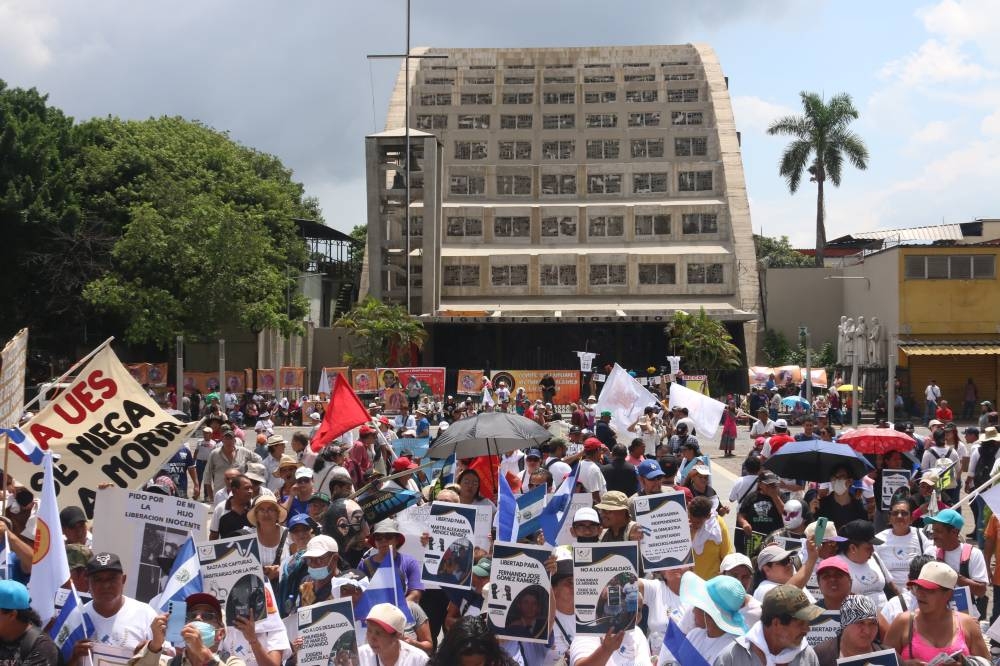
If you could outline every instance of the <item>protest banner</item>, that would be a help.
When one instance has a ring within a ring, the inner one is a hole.
[[[168,364],[164,362],[162,363],[148,363],[147,380],[150,386],[155,387],[163,387],[167,385],[168,369]]]
[[[4,347],[0,353],[0,427],[13,427],[18,424],[23,410],[25,386],[25,373],[27,354],[28,329],[24,328],[19,331]]]
[[[645,407],[657,405],[656,397],[643,387],[619,365],[615,364],[600,394],[595,412],[611,411],[611,425],[620,433],[626,433],[628,428],[639,418],[643,415]]]
[[[252,611],[254,619],[271,616],[259,554],[259,546],[255,534],[199,543],[197,549],[202,575],[204,591],[216,597],[223,606],[227,626],[235,626],[235,617],[249,617]],[[261,631],[266,621],[256,620],[257,629]],[[274,617],[280,619],[275,611]]]
[[[559,532],[556,542],[558,544],[564,544],[573,543],[575,540],[570,531],[574,517],[577,511],[582,508],[592,508],[593,504],[593,497],[591,493],[576,493],[572,495],[569,508],[567,510],[567,516]]]
[[[203,541],[207,535],[207,509],[204,504],[181,498],[116,488],[107,488],[97,492],[95,514],[102,518],[94,522],[93,544],[96,550],[116,553],[120,557],[126,578],[125,594],[146,603],[161,592],[176,555],[189,533],[194,533],[195,542]],[[121,529],[126,523],[130,529]]]
[[[824,610],[824,612],[811,622],[809,631],[806,637],[808,644],[812,647],[825,640],[838,636],[840,629],[840,614],[839,610]]]
[[[753,531],[750,535],[745,537],[743,551],[743,553],[752,559],[756,558],[759,551],[763,548],[764,542],[768,535],[760,532]]]
[[[91,648],[91,658],[93,666],[125,666],[133,656],[133,651],[132,649],[106,643],[93,642]]]
[[[605,634],[610,630],[617,632],[634,628],[639,607],[638,572],[638,545],[634,542],[611,542],[607,543],[578,544],[573,547],[574,567],[574,586],[576,617],[576,630],[578,634]]]
[[[317,387],[314,393],[326,393],[328,398],[332,386],[337,375],[341,374],[346,378],[350,378],[350,369],[346,366],[337,366],[335,367],[325,367],[321,368],[321,376]],[[323,377],[325,376],[326,381],[325,386],[325,390],[321,390],[324,388]]]
[[[444,397],[445,383],[445,367],[402,367],[400,368],[377,368],[376,372],[379,382],[379,389],[402,389],[406,391],[411,377],[415,377],[421,385],[420,394],[440,398]]]
[[[398,457],[405,451],[412,453],[412,459],[416,461],[426,457],[430,442],[430,438],[426,437],[420,438],[402,437],[392,441],[392,448]]]
[[[245,382],[245,371],[226,371],[224,374],[226,385],[226,391],[240,395],[250,388]]]
[[[544,399],[539,383],[545,376],[549,376],[555,381],[555,393],[550,403],[564,405],[580,401],[580,370],[563,370],[551,369],[549,370],[498,370],[493,372],[491,380],[495,389],[501,379],[505,382],[512,396],[516,394],[516,390],[523,387],[529,400]]]
[[[383,405],[382,415],[396,415],[400,414],[403,407],[408,405],[408,401],[404,390],[400,388],[385,388],[380,391]]]
[[[278,384],[277,372],[273,369],[262,369],[258,368],[257,373],[256,384],[258,393],[274,393]]]
[[[899,488],[907,487],[910,477],[910,473],[908,470],[896,469],[884,469],[882,472],[882,482],[881,486],[882,490],[880,501],[882,511],[889,511],[891,507],[891,501],[893,496]]]
[[[549,636],[549,609],[551,582],[544,565],[552,550],[547,547],[497,541],[494,546],[491,568],[490,587],[486,611],[488,620],[498,638],[520,641],[546,643]]]
[[[131,376],[141,385],[146,384],[147,382],[149,364],[145,363],[132,363],[125,366]]]
[[[492,521],[492,507],[486,507],[485,520],[479,506],[452,503],[434,502],[431,506],[427,531],[431,537],[424,553],[422,579],[446,587],[471,590],[471,570],[473,565],[474,543],[482,543],[488,539]]]
[[[294,367],[284,366],[279,368],[279,390],[303,392],[304,388],[304,383],[305,367]]]
[[[800,538],[777,536],[771,537],[773,543],[779,546],[783,549],[794,553],[798,553],[802,552],[802,559],[805,560],[805,554],[804,552],[806,544],[805,538]]]
[[[633,499],[636,521],[642,530],[643,536],[640,545],[643,571],[656,571],[684,567],[693,563],[691,544],[691,537],[685,498],[683,492],[668,492],[651,495],[638,496]]]
[[[297,615],[298,621],[298,635],[302,640],[302,644],[297,653],[297,666],[327,666],[331,664],[350,666],[359,663],[352,601],[348,599],[324,602],[300,608]]]
[[[120,488],[137,489],[154,476],[190,436],[197,424],[184,424],[166,413],[134,380],[109,347],[104,347],[94,355],[68,387],[50,402],[23,426],[23,430],[43,449],[48,449],[62,456],[53,468],[60,507],[79,505],[92,519],[96,490],[101,483],[110,483]],[[38,492],[42,486],[42,469],[18,455],[11,455],[9,473]]]
[[[478,395],[482,392],[483,386],[482,377],[485,375],[481,369],[477,370],[461,369],[458,372],[456,388],[456,394],[461,395],[473,396]]]
[[[351,384],[356,393],[373,393],[377,392],[379,385],[375,369],[373,368],[366,368],[362,369],[351,369]]]
[[[900,664],[898,653],[893,649],[886,649],[849,657],[838,658],[836,662],[837,666],[899,666]],[[946,661],[936,663],[951,663],[945,654]],[[929,665],[937,660],[933,660]]]
[[[415,491],[389,487],[379,488],[373,487],[360,494],[356,500],[363,510],[365,519],[369,525],[374,525],[379,522],[395,515],[402,510],[418,501],[420,495]]]

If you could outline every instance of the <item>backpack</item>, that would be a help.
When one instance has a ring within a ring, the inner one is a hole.
[[[990,477],[997,455],[999,448],[996,446],[988,446],[980,445],[979,452],[979,458],[976,470],[974,476],[974,483],[976,487],[983,485]]]
[[[961,546],[961,550],[959,571],[959,575],[966,578],[969,578],[969,563],[973,547],[971,544],[963,543]],[[935,557],[938,561],[943,562],[945,561],[945,556],[943,548],[936,548]]]

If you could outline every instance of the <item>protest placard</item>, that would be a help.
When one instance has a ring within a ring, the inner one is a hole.
[[[135,381],[109,347],[105,347],[94,355],[67,388],[22,427],[44,449],[49,449],[62,456],[53,467],[59,506],[80,505],[89,517],[93,517],[95,495],[100,484],[109,483],[121,488],[137,489],[150,479],[174,454],[190,435],[198,423],[184,424],[166,413]],[[43,474],[40,467],[17,455],[10,455],[8,473],[29,485],[37,492],[41,491]]]
[[[353,608],[353,603],[349,599],[324,602],[300,608],[298,612],[298,634],[302,639],[302,645],[297,654],[299,666],[328,666],[328,664],[358,664],[358,649],[356,639]]]
[[[201,570],[204,591],[216,597],[223,606],[227,626],[235,626],[235,617],[249,617],[252,611],[254,618],[264,618],[268,613],[268,603],[256,536],[248,535],[198,543],[197,549]],[[257,621],[258,630],[263,622]]]
[[[881,497],[880,499],[882,511],[889,511],[891,507],[891,500],[896,491],[903,487],[907,487],[911,473],[907,470],[889,469],[882,470]]]
[[[486,610],[488,619],[497,637],[528,642],[547,642],[549,635],[550,580],[544,565],[551,552],[551,548],[524,544],[495,542],[493,553],[488,601]]]
[[[576,632],[583,634],[605,634],[610,629],[618,631],[634,628],[639,607],[638,572],[638,545],[634,542],[610,542],[574,545],[574,600],[576,611]]]
[[[779,546],[783,549],[795,554],[799,554],[801,559],[804,560],[804,551],[806,543],[805,538],[799,538],[779,536],[775,536],[771,538],[774,544]]]
[[[768,535],[760,532],[753,531],[750,535],[745,537],[743,549],[743,553],[752,559],[754,559],[761,549],[762,549],[764,542]]]
[[[978,609],[972,601],[971,589],[967,586],[960,586],[953,589],[952,599],[949,604],[952,609],[969,615],[976,619],[980,616]]]
[[[19,331],[4,347],[0,353],[0,427],[12,427],[18,425],[23,409],[24,402],[25,374],[27,351],[28,328],[24,328]]]
[[[576,493],[572,495],[569,506],[566,512],[566,518],[559,532],[556,542],[558,544],[569,544],[575,541],[570,531],[574,517],[577,511],[582,508],[592,508],[593,504],[593,497],[591,493]]]
[[[126,577],[125,595],[147,602],[161,592],[178,550],[189,534],[193,532],[196,543],[206,538],[207,509],[202,503],[181,498],[108,487],[98,492],[95,507],[101,519],[94,522],[94,550],[119,554]],[[121,529],[126,523],[130,529]]]
[[[431,506],[428,527],[430,539],[424,553],[423,580],[432,582],[444,587],[471,589],[471,571],[473,564],[474,542],[488,538],[491,525],[491,512],[486,514],[487,518],[483,521],[481,507],[454,503],[434,502]]]
[[[808,644],[812,647],[830,638],[837,636],[840,630],[840,614],[839,610],[826,610],[810,623],[810,628],[806,638]]]
[[[643,571],[657,571],[687,566],[693,563],[693,556],[691,550],[691,537],[684,492],[669,492],[635,497],[633,501],[636,520],[642,531],[643,537],[640,543]]]
[[[421,505],[406,507],[395,516],[400,533],[405,537],[405,542],[400,548],[400,552],[409,555],[418,561],[422,561],[425,550],[421,543],[420,537],[427,532],[430,519],[431,504],[427,503]]]
[[[897,652],[893,649],[886,649],[878,651],[850,657],[838,658],[836,662],[837,666],[899,666],[900,663]]]
[[[93,666],[125,666],[133,656],[133,651],[132,649],[104,643],[94,642],[91,647],[91,658]]]

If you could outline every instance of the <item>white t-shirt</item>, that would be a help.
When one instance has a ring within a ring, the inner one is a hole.
[[[973,546],[971,552],[969,562],[969,578],[975,581],[985,583],[989,586],[989,578],[984,556],[982,552],[979,548]],[[961,556],[963,546],[961,545],[956,548],[944,553],[944,562],[958,572],[960,568]],[[925,549],[924,554],[937,558],[937,549],[931,541]]]
[[[83,611],[93,622],[94,628],[91,639],[95,642],[121,647],[132,650],[141,642],[150,640],[152,636],[150,627],[157,614],[153,608],[145,603],[129,597],[123,597],[124,602],[121,608],[114,616],[106,618],[102,616],[94,610],[92,601],[84,605]]]
[[[555,615],[555,620],[552,627],[553,637],[553,646],[547,650],[542,666],[553,666],[558,663],[561,657],[569,654],[570,647],[576,632],[575,618],[575,614],[565,614],[556,610]]]
[[[729,498],[729,502],[738,502],[747,496],[752,492],[751,488],[757,483],[759,476],[757,474],[739,477],[732,487]]]
[[[407,643],[400,642],[400,652],[394,666],[422,666],[427,662],[429,657],[427,653],[422,650]],[[358,654],[360,666],[379,666],[381,662],[377,661],[375,653],[369,645],[366,643],[359,647]]]
[[[673,593],[662,579],[643,579],[643,600],[648,609],[647,631],[651,634],[657,634],[662,637],[665,632],[669,617],[673,618],[676,624],[680,624],[685,613],[686,607],[682,605],[679,596]]]
[[[932,401],[936,402],[940,398],[941,394],[940,389],[937,385],[929,384],[925,390],[925,397],[926,401]]]
[[[692,645],[706,660],[710,664],[714,663],[715,658],[735,640],[736,636],[726,633],[718,637],[710,637],[705,629],[697,627],[685,634]],[[660,647],[658,664],[668,664],[675,661],[665,646]]]
[[[879,611],[889,624],[900,614],[904,611],[903,604],[906,606],[905,610],[913,611],[917,609],[917,602],[915,596],[905,587],[901,590],[901,594],[894,597],[887,602]]]
[[[652,663],[648,642],[642,630],[637,627],[631,631],[626,632],[620,648],[613,654],[606,664],[616,666],[647,666]],[[600,647],[604,635],[588,634],[579,634],[574,637],[570,651],[570,666],[574,665],[581,659],[591,655]]]
[[[884,592],[885,582],[885,577],[874,558],[859,564],[843,556],[842,560],[848,565],[852,581],[851,593],[866,596],[873,602],[876,608],[882,607],[888,601]]]
[[[525,455],[523,451],[516,450],[509,455],[506,454],[502,456],[498,466],[498,472],[500,476],[505,476],[509,473],[515,476],[519,475]]]
[[[585,492],[592,492],[597,491],[602,495],[607,492],[607,488],[606,481],[601,471],[600,467],[593,462],[588,460],[582,460],[580,463],[578,481],[582,486]]]
[[[257,666],[257,662],[252,649],[241,632],[233,627],[229,627],[220,645],[220,652],[225,651],[244,660],[247,666]],[[283,625],[280,630],[262,632],[258,630],[257,635],[265,652],[269,652],[277,650],[281,651],[281,664],[291,657],[291,649],[286,630]]]
[[[766,593],[780,584],[766,579],[757,586],[753,593],[753,596],[758,602],[762,602]],[[807,589],[803,590],[810,603],[816,604],[816,600],[812,593]]]
[[[555,491],[571,473],[573,469],[566,463],[558,460],[547,467],[543,462],[542,468],[548,470],[552,476],[552,487]]]
[[[917,528],[910,528],[909,533],[903,536],[895,535],[891,529],[884,530],[875,536],[884,541],[883,545],[875,546],[876,551],[885,565],[891,579],[896,585],[898,589],[904,589],[908,581],[908,576],[910,561],[915,557],[923,553],[925,545],[931,541],[921,535]]]
[[[752,426],[749,434],[752,439],[762,436],[766,436],[774,434],[774,421],[769,421],[765,424],[761,421],[757,419]]]

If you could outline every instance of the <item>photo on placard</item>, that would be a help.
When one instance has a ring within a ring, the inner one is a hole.
[[[598,622],[612,628],[615,632],[634,629],[638,610],[639,592],[637,578],[632,572],[623,572],[614,576],[601,592],[598,602],[596,615]]]
[[[165,585],[175,558],[179,550],[189,533],[184,530],[148,523],[144,527],[141,545],[135,597],[141,601],[148,601],[158,595]]]
[[[531,585],[520,591],[512,601],[509,613],[507,617],[508,623],[504,629],[505,635],[536,639],[546,638],[548,633],[549,593],[542,585]]]
[[[264,587],[259,576],[249,574],[239,579],[225,598],[225,614],[226,618],[249,617],[251,610],[254,618],[258,619],[266,616],[266,603]]]
[[[471,575],[471,566],[467,566],[472,560],[471,554],[474,549],[470,540],[462,538],[452,542],[443,555],[437,573],[453,577],[456,584],[464,584]]]

